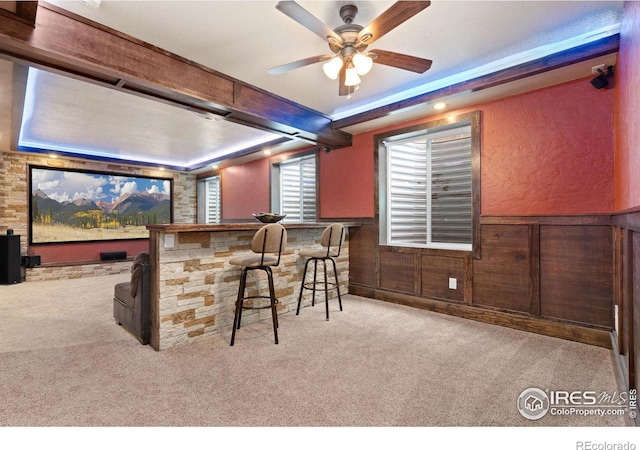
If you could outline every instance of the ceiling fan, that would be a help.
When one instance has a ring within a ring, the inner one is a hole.
[[[341,7],[340,14],[344,24],[333,30],[307,11],[294,1],[281,1],[276,5],[277,9],[328,42],[331,54],[314,56],[272,68],[267,73],[280,74],[291,70],[324,61],[323,70],[330,79],[339,79],[339,96],[352,95],[360,81],[359,75],[367,74],[374,63],[390,66],[419,73],[423,73],[431,67],[431,60],[384,50],[367,50],[368,46],[430,5],[431,1],[398,1],[381,14],[368,25],[364,27],[354,23],[358,10],[354,4],[347,4]]]

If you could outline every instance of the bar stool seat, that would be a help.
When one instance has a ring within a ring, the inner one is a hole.
[[[323,231],[320,244],[323,248],[304,248],[299,251],[299,256],[307,259],[305,263],[296,314],[299,315],[303,293],[305,289],[312,291],[312,306],[315,306],[315,298],[317,288],[324,288],[325,298],[326,320],[329,321],[329,289],[335,289],[337,293],[340,311],[343,310],[335,259],[339,256],[345,233],[344,226],[338,223],[334,223],[326,227]],[[306,283],[306,278],[309,264],[313,261],[314,266],[313,282]],[[334,278],[335,282],[329,282],[327,272],[327,261],[330,261],[333,267]],[[323,264],[324,281],[318,281],[317,274],[317,267],[320,260]]]
[[[233,265],[243,266],[249,268],[258,268],[262,266],[278,266],[278,258],[265,255],[263,259],[261,255],[251,255],[249,256],[240,256],[232,258],[228,262]]]
[[[281,224],[274,223],[263,226],[255,234],[252,240],[251,249],[253,254],[238,256],[229,260],[230,264],[242,267],[237,299],[235,305],[234,321],[230,345],[234,346],[236,330],[240,328],[243,309],[252,309],[271,308],[275,341],[278,345],[278,336],[277,332],[278,324],[276,305],[278,301],[275,295],[272,268],[279,265],[281,256],[285,249],[287,240],[287,232]],[[246,280],[248,272],[259,269],[266,273],[269,287],[269,295],[261,295],[245,296]],[[244,307],[244,301],[249,299],[269,299],[269,305]]]

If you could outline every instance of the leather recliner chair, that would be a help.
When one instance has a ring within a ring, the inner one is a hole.
[[[131,333],[144,345],[149,343],[150,330],[149,269],[149,252],[141,252],[135,257],[131,271],[131,281],[117,284],[114,289],[113,309],[113,313],[115,321]]]

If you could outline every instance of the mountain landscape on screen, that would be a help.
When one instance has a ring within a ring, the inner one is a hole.
[[[79,240],[124,239],[148,237],[147,224],[169,223],[171,219],[171,204],[169,195],[161,193],[149,193],[145,191],[124,194],[112,203],[87,199],[79,199],[60,202],[51,198],[39,188],[32,192],[31,215],[32,227],[38,231],[33,236],[39,236],[38,241],[43,242],[57,242],[78,240],[75,235],[78,230],[88,231],[87,237]]]

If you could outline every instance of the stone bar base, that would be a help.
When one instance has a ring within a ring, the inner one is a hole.
[[[175,225],[150,226],[151,280],[151,346],[158,351],[193,341],[211,333],[221,333],[230,337],[241,269],[228,263],[229,259],[238,255],[250,253],[250,243],[260,224],[200,225]],[[285,225],[288,235],[287,249],[278,267],[273,268],[276,295],[279,301],[277,308],[279,314],[296,310],[305,259],[298,256],[299,249],[314,246],[320,248],[319,242],[322,231],[327,224]],[[269,295],[266,274],[262,271],[252,271],[248,275],[246,295]],[[337,262],[341,293],[348,293],[349,266],[348,236]],[[242,318],[243,326],[270,317],[272,311],[268,309],[244,310]],[[311,305],[311,291],[305,290],[303,306]],[[324,302],[324,292],[316,293],[316,301]],[[313,266],[310,264],[308,279],[313,276]],[[334,289],[329,293],[331,298],[336,296]],[[324,314],[318,314],[319,320],[324,320]],[[322,277],[321,264],[317,274]],[[241,332],[235,339],[242,340]],[[333,276],[331,266],[329,276]]]

